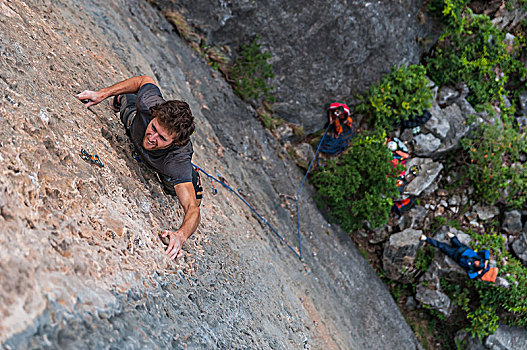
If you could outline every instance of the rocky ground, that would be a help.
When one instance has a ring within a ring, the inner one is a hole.
[[[132,158],[130,145],[117,118],[105,104],[87,110],[74,96],[78,91],[103,87],[139,73],[154,76],[166,97],[186,99],[197,117],[198,130],[194,137],[195,162],[214,175],[220,173],[252,203],[294,245],[296,224],[288,209],[302,176],[266,130],[253,117],[255,113],[238,99],[224,80],[184,43],[157,11],[144,1],[112,2],[58,0],[0,0],[0,277],[0,345],[8,349],[136,348],[381,349],[412,349],[420,346],[387,290],[345,234],[327,224],[309,198],[313,192],[308,186],[303,194],[301,225],[304,261],[300,261],[234,195],[219,187],[217,196],[204,176],[205,196],[200,227],[184,247],[184,257],[174,263],[165,258],[158,231],[177,228],[183,213],[177,201],[164,194],[154,174]],[[98,154],[106,166],[100,167],[80,159],[81,149]]]

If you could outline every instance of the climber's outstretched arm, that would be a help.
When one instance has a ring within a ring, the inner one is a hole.
[[[97,91],[86,90],[78,94],[76,97],[80,100],[84,102],[83,100],[88,100],[85,104],[86,108],[97,104],[109,97],[123,94],[132,93],[137,93],[142,85],[150,83],[155,84],[155,81],[151,77],[147,76],[137,76],[125,80],[115,84],[109,87],[104,88]]]
[[[170,242],[167,248],[166,253],[171,260],[177,257],[183,244],[192,234],[196,230],[200,220],[200,210],[196,200],[196,197],[194,187],[191,182],[184,182],[186,183],[181,183],[174,186],[177,196],[183,208],[185,213],[182,224],[178,230],[174,232],[168,230],[163,232],[163,237],[170,236]]]

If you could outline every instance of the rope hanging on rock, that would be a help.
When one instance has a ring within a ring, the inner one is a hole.
[[[279,239],[286,244],[289,249],[300,259],[302,258],[301,240],[300,231],[299,206],[298,202],[300,195],[301,190],[314,162],[321,148],[321,146],[329,129],[330,125],[325,131],[315,153],[314,157],[311,161],[307,171],[303,178],[301,183],[296,194],[295,200],[296,204],[297,221],[298,251],[288,243],[288,241],[281,235],[278,232],[266,219],[243,198],[238,192],[228,185],[223,181],[209,174],[201,168],[193,163],[192,164],[194,167],[212,180],[219,183],[237,196]]]
[[[233,193],[239,198],[240,198],[245,205],[267,226],[268,226],[271,231],[282,241],[286,244],[289,249],[297,256],[301,259],[300,242],[299,243],[299,251],[297,252],[287,241],[287,240],[283,238],[271,224],[261,215],[235,190],[224,182],[217,178],[212,175],[208,174],[208,173],[198,166],[192,163],[194,167],[212,180],[217,182],[226,188]]]

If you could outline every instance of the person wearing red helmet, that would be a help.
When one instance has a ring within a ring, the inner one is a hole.
[[[328,109],[329,119],[330,124],[334,125],[335,131],[337,136],[341,134],[343,130],[342,124],[346,125],[351,128],[353,121],[350,112],[350,108],[344,103],[335,102],[330,105]]]

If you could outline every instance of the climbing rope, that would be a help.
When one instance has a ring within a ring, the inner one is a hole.
[[[209,174],[201,168],[193,163],[192,164],[194,167],[212,180],[217,182],[229,190],[242,200],[245,205],[276,235],[280,240],[286,244],[289,249],[297,256],[301,259],[301,253],[296,251],[277,231],[274,227],[247,202],[238,192],[221,180]],[[299,243],[300,246],[300,240]]]
[[[349,146],[349,141],[355,134],[355,128],[352,126],[345,131],[337,137],[328,137],[322,145],[321,152],[331,155],[335,155],[339,154],[345,150]]]
[[[300,195],[300,193],[308,174],[312,167],[313,163],[317,156],[321,148],[322,143],[331,125],[329,125],[327,129],[326,129],[318,146],[314,156],[310,163],[307,171],[302,180],[295,197],[296,207],[297,221],[298,251],[288,243],[288,241],[281,235],[278,232],[263,216],[259,214],[257,210],[252,207],[239,193],[230,186],[223,181],[209,174],[201,168],[193,163],[192,164],[195,168],[211,179],[213,181],[217,182],[229,190],[242,200],[243,203],[266,225],[281,241],[285,243],[288,248],[300,259],[302,259],[301,239],[300,230],[299,205],[298,202]]]

